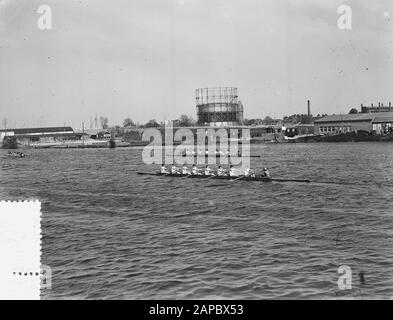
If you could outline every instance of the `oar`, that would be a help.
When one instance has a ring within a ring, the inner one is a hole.
[[[213,175],[209,177],[203,180],[207,180],[217,176],[218,175]]]
[[[307,179],[285,179],[275,178],[271,178],[271,181],[282,182],[295,182],[306,183],[310,183],[311,181]]]
[[[246,176],[241,176],[233,180],[230,181],[234,181],[239,180],[245,177]]]

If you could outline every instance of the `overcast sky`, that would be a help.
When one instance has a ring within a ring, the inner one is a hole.
[[[349,0],[345,2],[333,0],[189,0],[0,0],[0,127],[7,120],[7,127],[49,126],[66,125],[80,127],[83,121],[88,128],[90,119],[96,115],[108,116],[110,125],[120,124],[126,116],[141,123],[153,118],[158,120],[173,119],[184,113],[196,117],[194,96],[196,87],[235,86],[244,105],[246,118],[280,117],[295,113],[306,113],[306,100],[311,99],[312,114],[348,112],[351,107],[359,108],[361,103],[393,102],[393,74],[392,70],[393,40],[393,0]],[[353,16],[353,30],[340,30],[337,26],[337,7],[343,4],[351,5]],[[38,8],[42,3],[52,7],[53,29],[44,31],[37,28]]]

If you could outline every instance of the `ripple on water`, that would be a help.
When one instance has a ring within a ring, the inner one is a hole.
[[[215,181],[138,176],[135,172],[157,170],[141,164],[141,148],[66,150],[29,150],[29,157],[17,161],[4,156],[5,150],[0,150],[2,158],[0,194],[2,198],[13,199],[37,197],[42,200],[43,263],[52,267],[53,277],[50,298],[115,299],[171,298],[218,299],[237,298],[320,299],[387,298],[393,296],[393,274],[391,266],[393,255],[393,213],[392,209],[393,181],[393,148],[383,143],[348,143],[344,144],[280,144],[268,146],[252,146],[252,153],[261,154],[261,159],[252,158],[252,166],[258,170],[266,166],[278,177],[312,179],[310,184],[286,183],[258,183]],[[344,264],[352,267],[353,290],[340,291],[337,286],[337,267]],[[366,281],[360,282],[360,271]]]

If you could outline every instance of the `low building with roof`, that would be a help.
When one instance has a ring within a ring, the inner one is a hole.
[[[73,128],[66,126],[61,127],[51,127],[29,128],[7,129],[0,129],[0,142],[6,137],[14,137],[20,145],[33,146],[37,144],[47,143],[49,144],[53,143],[57,143],[65,141],[73,141],[82,139],[83,134],[77,133],[74,132]]]
[[[385,134],[392,133],[393,129],[393,112],[382,112],[378,113],[370,113],[348,114],[330,115],[314,121],[314,134],[337,134],[342,133],[363,131],[368,132],[374,132],[377,134]]]

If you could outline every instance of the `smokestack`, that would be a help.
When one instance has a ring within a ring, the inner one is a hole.
[[[311,115],[310,106],[310,100],[307,100],[308,113],[308,117],[312,116]]]

